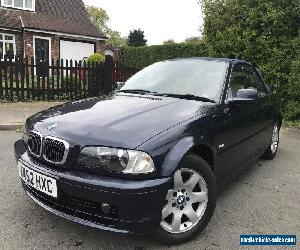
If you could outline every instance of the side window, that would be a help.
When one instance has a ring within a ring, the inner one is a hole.
[[[264,83],[257,73],[255,71],[255,79],[257,83],[258,87],[259,95],[260,97],[264,97],[268,95],[268,92]]]
[[[238,94],[239,90],[246,89],[253,89],[257,90],[257,83],[256,74],[255,74],[250,66],[246,64],[237,64],[236,66],[235,64],[231,74],[231,79],[229,91],[228,96],[229,99],[233,99],[238,97]]]

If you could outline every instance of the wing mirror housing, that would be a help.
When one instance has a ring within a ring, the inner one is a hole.
[[[257,89],[239,89],[237,93],[237,97],[232,99],[233,100],[229,100],[229,103],[234,104],[244,103],[251,102],[257,100],[259,96],[258,93]]]

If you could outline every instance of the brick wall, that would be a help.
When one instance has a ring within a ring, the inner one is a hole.
[[[23,55],[24,52],[23,47],[23,34],[21,33],[17,33],[15,34],[16,44],[16,54],[19,55]]]
[[[54,37],[53,35],[52,42],[52,58],[55,60],[60,59],[60,52],[59,54],[60,46],[60,37],[56,35]]]
[[[10,34],[15,35],[16,41],[16,45],[17,55],[23,55],[29,57],[29,58],[34,56],[34,46],[33,37],[36,36],[42,37],[51,38],[51,57],[56,60],[60,58],[60,52],[59,54],[60,44],[60,36],[47,34],[43,33],[39,33],[24,31],[22,34],[21,32],[3,31],[0,30],[0,33]],[[105,41],[97,41],[96,44],[96,52],[104,54],[105,46]],[[77,40],[80,42],[84,42],[84,40]]]
[[[97,41],[96,44],[96,53],[100,53],[104,55],[105,49],[105,41]]]
[[[33,38],[32,34],[28,32],[24,32],[23,38],[24,40],[24,56],[31,57],[33,56]]]

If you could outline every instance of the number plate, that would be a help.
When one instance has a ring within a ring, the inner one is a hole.
[[[44,193],[50,196],[57,198],[57,185],[56,180],[50,177],[41,174],[37,172],[30,169],[20,162],[18,162],[19,174],[20,178],[28,185],[39,191]]]

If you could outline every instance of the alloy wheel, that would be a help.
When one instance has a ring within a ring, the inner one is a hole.
[[[277,124],[275,124],[273,129],[271,143],[271,150],[272,154],[275,154],[277,150],[279,141],[279,130]]]
[[[166,200],[166,204],[162,211],[162,220],[160,224],[163,229],[170,233],[176,234],[185,232],[190,230],[198,224],[202,217],[206,209],[208,201],[208,190],[207,185],[203,177],[199,173],[194,170],[190,169],[179,169],[174,176],[174,182],[173,189],[169,190],[167,194]]]

